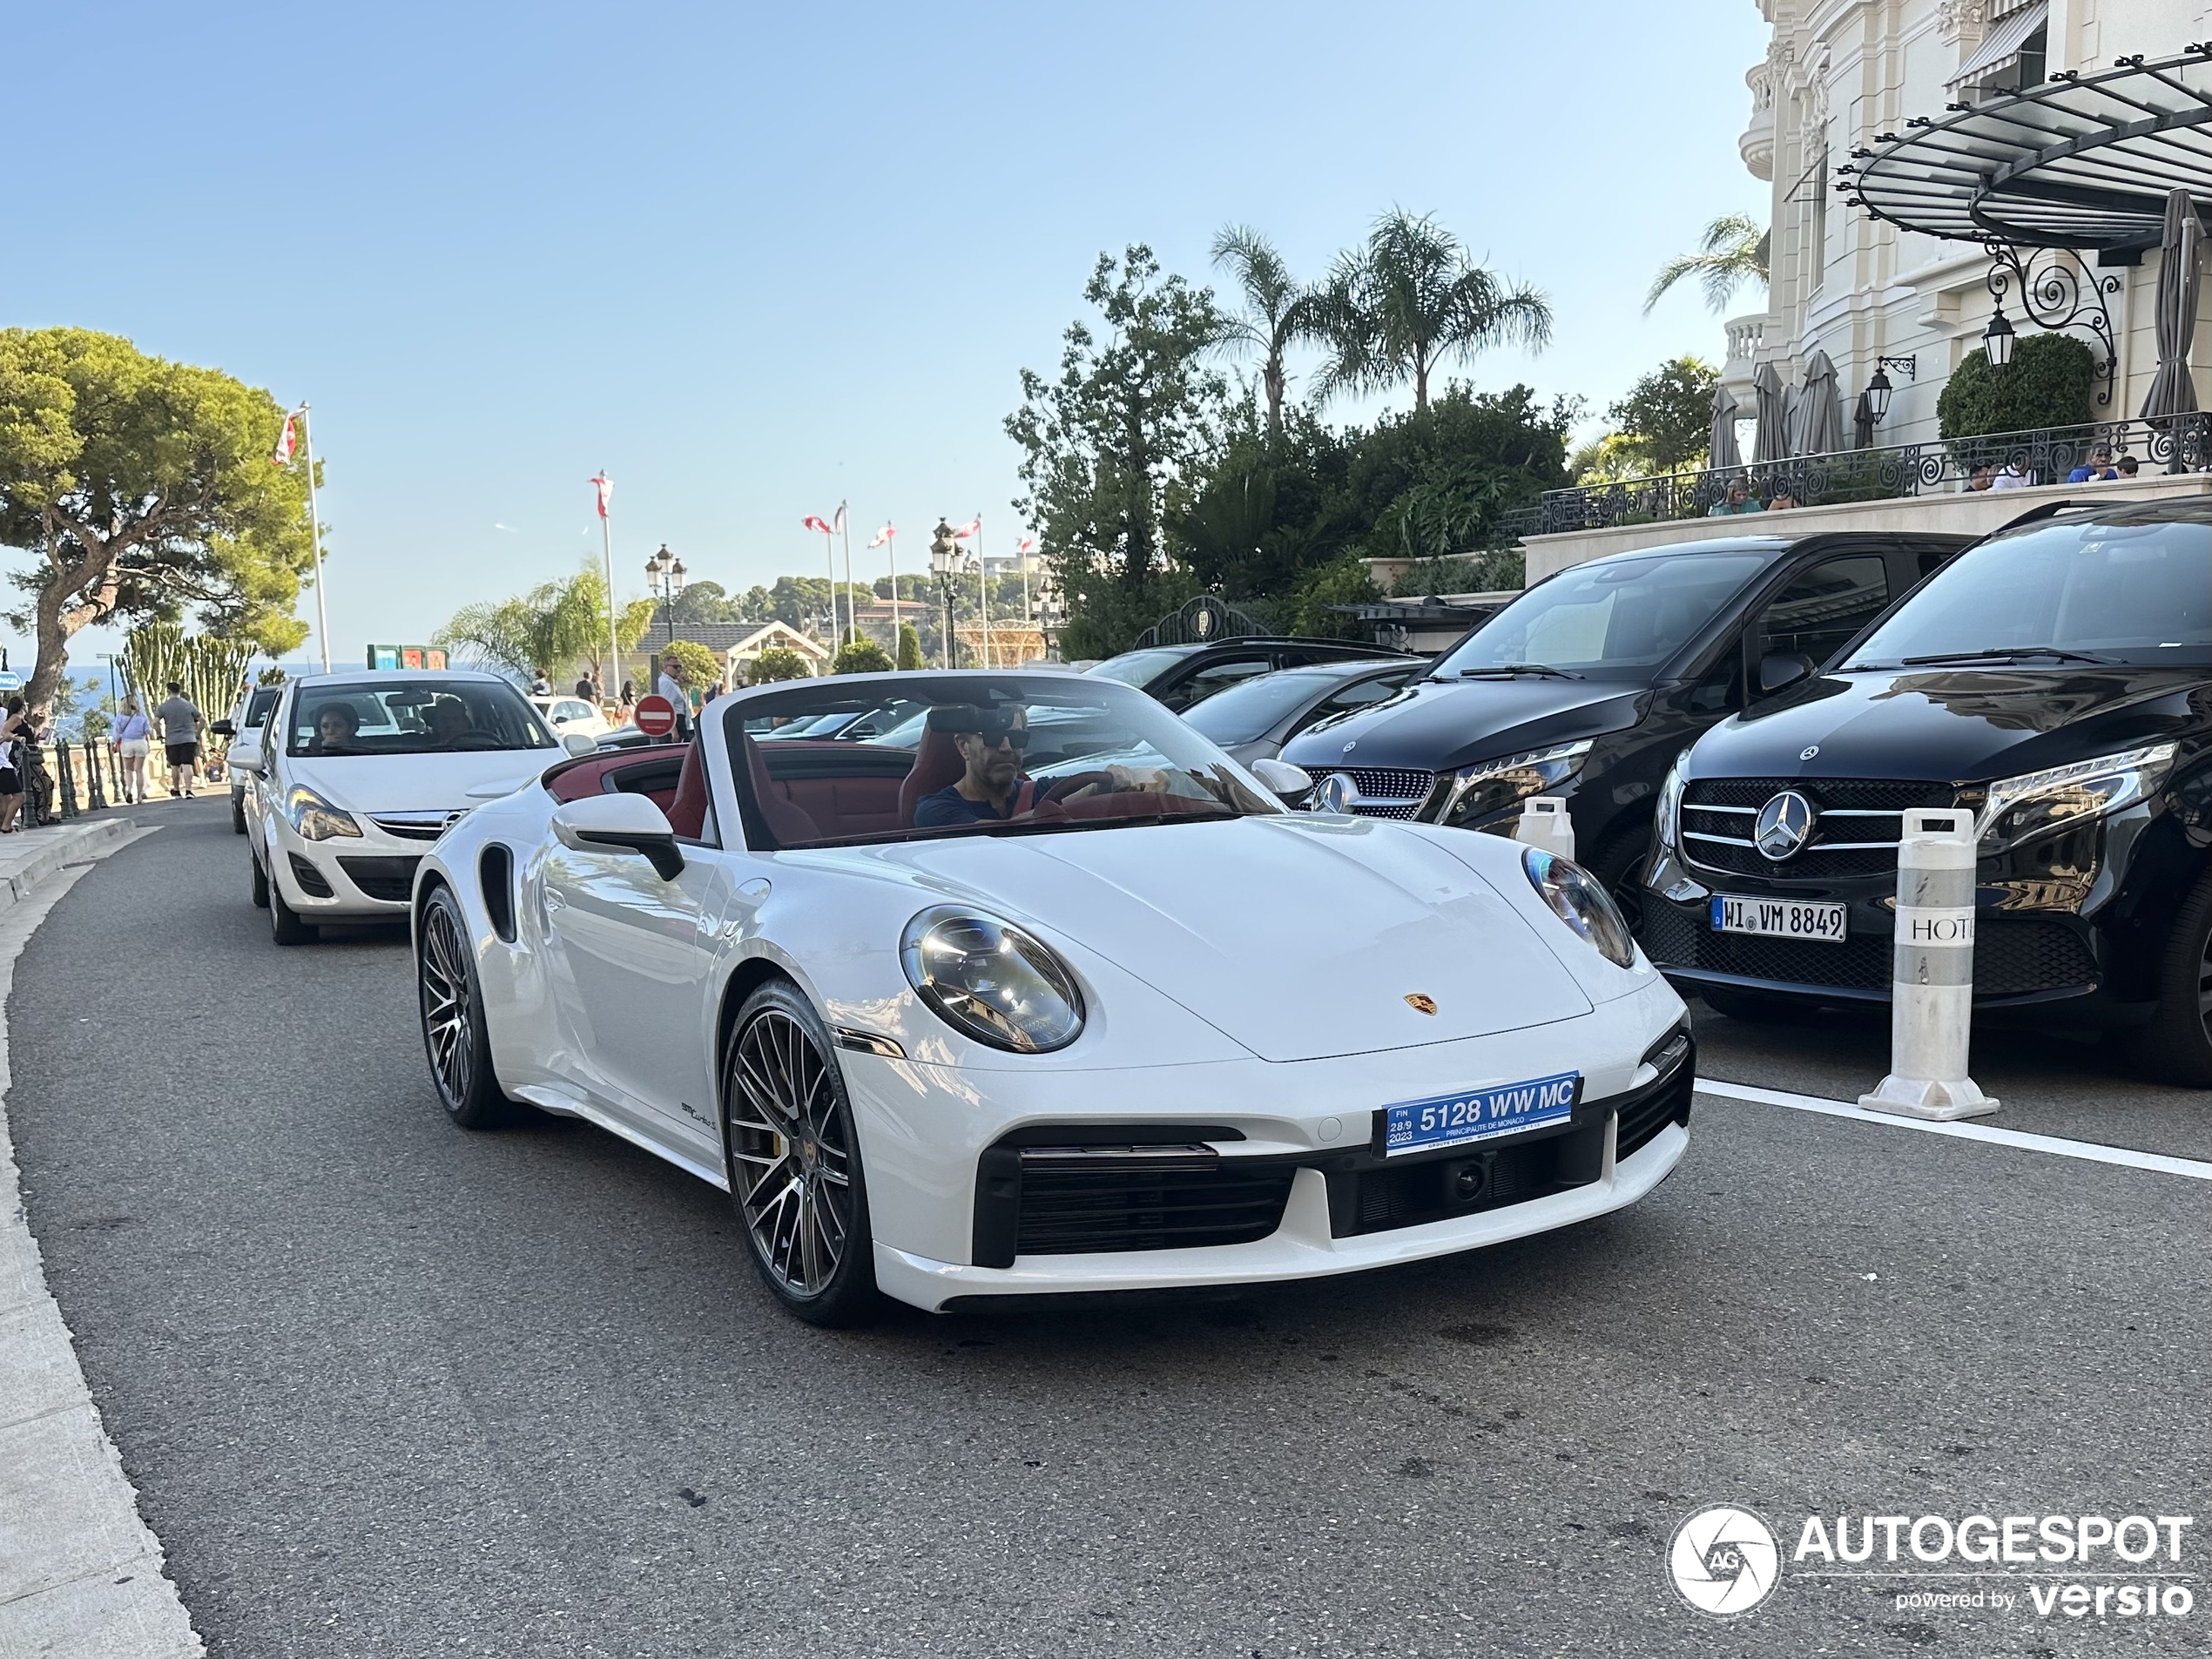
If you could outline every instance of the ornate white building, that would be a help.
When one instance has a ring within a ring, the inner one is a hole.
[[[1752,113],[1739,145],[1746,167],[1772,185],[1768,306],[1728,321],[1724,381],[1749,415],[1756,366],[1771,361],[1786,385],[1800,383],[1807,354],[1822,348],[1836,364],[1848,442],[1857,400],[1884,357],[1907,360],[1885,372],[1895,390],[1872,440],[1885,446],[1933,439],[1938,393],[1960,358],[1979,346],[1993,309],[1990,255],[1978,245],[1905,231],[1853,206],[1834,188],[1838,167],[1909,123],[2071,71],[2099,71],[2131,55],[2168,58],[2212,36],[2212,4],[2206,0],[1758,0],[1773,31],[1766,57],[1747,73]],[[2151,305],[2159,255],[2155,247],[2128,263],[2100,265],[2094,253],[2076,269],[2094,287],[2114,277],[2116,292],[2101,295],[2114,334],[2108,346],[2087,318],[2068,326],[2114,368],[2099,420],[2137,414],[2156,364]],[[2200,317],[2196,355],[2201,371],[2209,332]],[[2012,320],[2028,331],[2016,295],[2006,301]]]

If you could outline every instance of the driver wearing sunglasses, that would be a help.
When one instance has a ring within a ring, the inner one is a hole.
[[[922,798],[915,806],[915,826],[934,827],[1008,819],[1030,814],[1046,799],[1046,786],[1026,774],[1024,756],[1030,740],[1026,708],[1011,705],[988,708],[942,706],[932,711],[928,722],[934,728],[950,732],[965,765],[962,776],[950,786]],[[1059,780],[1057,801],[1071,802],[1109,792],[1163,792],[1167,786],[1163,775],[1147,769],[1110,766],[1097,773]]]

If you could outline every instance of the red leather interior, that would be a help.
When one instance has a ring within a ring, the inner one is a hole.
[[[680,838],[698,840],[703,833],[709,795],[701,743],[695,738],[685,747],[681,771],[673,797],[663,808],[675,833]]]
[[[951,786],[965,773],[965,764],[953,734],[926,725],[913,767],[900,786],[898,796],[899,828],[914,827],[918,803],[923,797]]]
[[[752,792],[771,833],[779,844],[818,840],[824,835],[812,814],[790,796],[785,788],[771,778],[761,749],[750,735],[738,733],[752,785]]]
[[[546,780],[545,787],[558,801],[572,801],[606,791],[605,774],[622,766],[638,764],[639,757],[636,752],[598,755],[581,761]]]

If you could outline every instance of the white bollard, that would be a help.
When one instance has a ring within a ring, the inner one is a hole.
[[[1536,846],[1561,858],[1573,859],[1575,846],[1574,832],[1564,797],[1537,796],[1525,801],[1522,813],[1515,826],[1514,839],[1521,843]]]
[[[1930,1121],[1949,1121],[1994,1113],[2000,1103],[1986,1096],[1967,1075],[1972,1007],[1976,848],[1973,813],[1962,811],[1915,810],[1904,813],[1904,834],[1899,843],[1893,976],[1892,1069],[1874,1092],[1860,1096],[1861,1108]]]

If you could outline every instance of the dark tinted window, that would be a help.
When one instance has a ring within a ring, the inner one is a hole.
[[[1160,696],[1169,708],[1181,711],[1225,689],[1272,671],[1273,664],[1267,656],[1213,663]]]
[[[1345,687],[1326,700],[1316,712],[1317,718],[1372,705],[1396,694],[1412,676],[1417,665],[1410,664],[1404,671],[1389,676],[1359,682]]]
[[[1798,573],[1763,612],[1764,650],[1769,653],[1799,654],[1821,667],[1887,605],[1889,595],[1886,563],[1879,555],[1865,554],[1825,560]]]
[[[258,687],[250,695],[241,725],[244,728],[264,725],[283,688],[280,686]]]
[[[1447,679],[1467,670],[1535,663],[1596,678],[1639,678],[1648,677],[1714,619],[1770,560],[1763,553],[1662,551],[1634,558],[1610,558],[1569,569],[1524,593],[1480,627],[1436,667],[1435,677]]]

